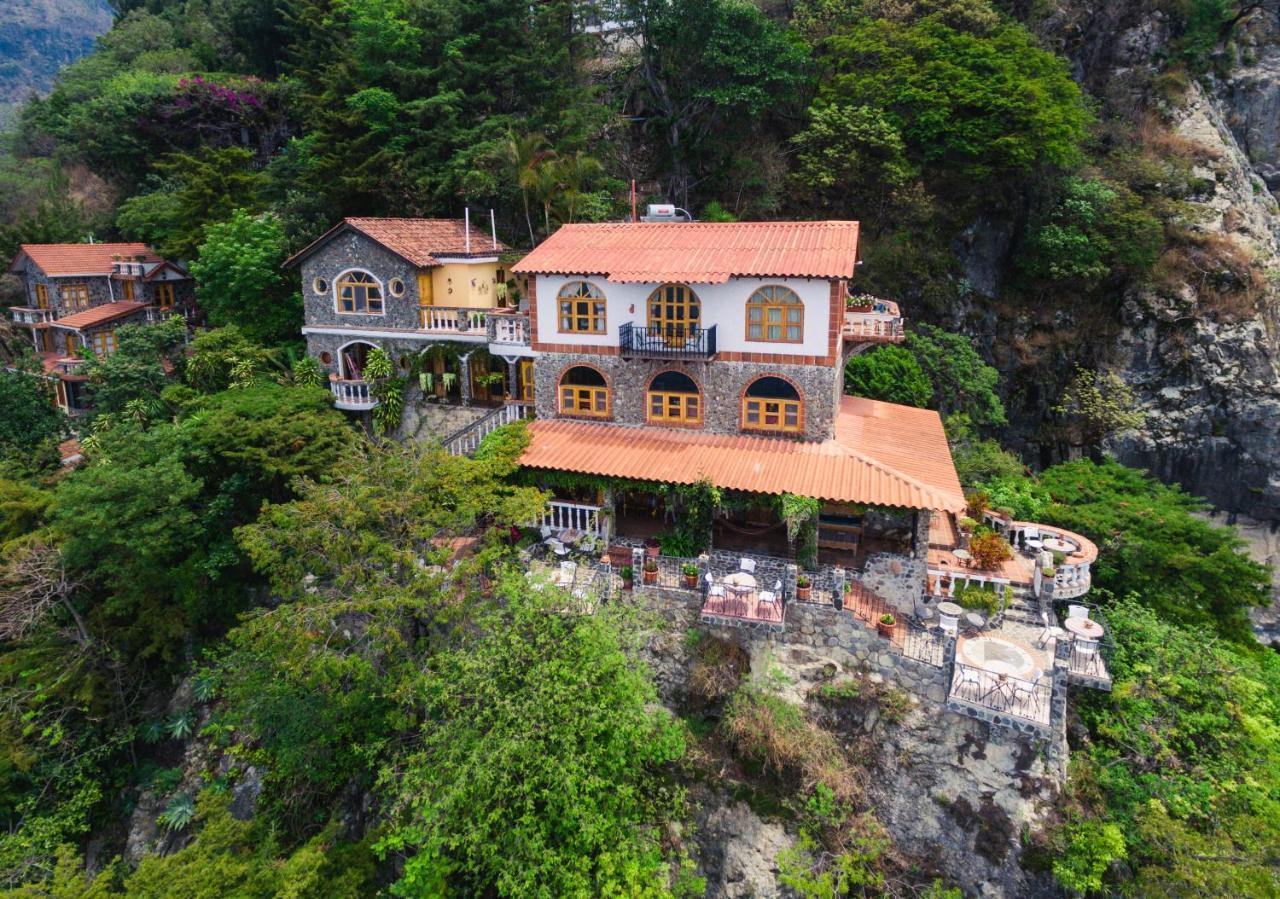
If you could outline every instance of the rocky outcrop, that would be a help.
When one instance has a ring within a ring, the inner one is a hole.
[[[1280,297],[1272,282],[1280,273],[1280,207],[1233,137],[1220,100],[1192,84],[1183,107],[1177,111],[1176,134],[1203,148],[1214,161],[1193,171],[1201,193],[1190,201],[1197,233],[1231,241],[1251,253],[1266,282],[1253,305],[1230,314],[1206,309],[1190,284],[1173,297],[1146,289],[1126,298],[1122,312],[1124,324],[1116,346],[1123,378],[1137,390],[1147,416],[1144,428],[1115,440],[1110,448],[1125,462],[1147,468],[1164,480],[1177,482],[1221,508],[1263,520],[1280,520],[1280,324]]]

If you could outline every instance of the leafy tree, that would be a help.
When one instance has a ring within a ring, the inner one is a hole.
[[[263,187],[263,175],[250,169],[252,153],[236,146],[220,149],[206,148],[193,155],[178,153],[155,166],[167,184],[160,190],[132,197],[121,203],[116,224],[125,236],[151,242],[160,254],[169,258],[191,259],[203,242],[206,227],[230,218],[236,210],[259,207],[258,197]]]
[[[1020,25],[989,16],[984,20],[949,21],[945,9],[909,22],[867,16],[837,28],[822,46],[821,62],[832,70],[831,79],[820,91],[820,102],[828,106],[877,108],[901,136],[912,159],[921,165],[930,183],[949,192],[972,187],[995,178],[1024,174],[1039,166],[1072,167],[1081,160],[1080,148],[1089,116],[1065,63],[1037,45],[1035,38]]]
[[[204,393],[214,393],[225,390],[233,384],[262,378],[271,368],[271,352],[248,338],[237,325],[228,325],[216,329],[198,331],[191,343],[184,374],[185,383]]]
[[[809,61],[798,39],[771,23],[756,6],[743,0],[627,0],[626,17],[636,24],[641,46],[635,80],[651,111],[645,123],[664,147],[670,179],[665,194],[688,207],[692,183],[716,168],[732,151],[734,141],[743,138],[769,112],[798,102]]]
[[[182,365],[182,349],[187,336],[186,323],[175,315],[166,321],[153,325],[126,325],[116,330],[117,348],[113,353],[91,357],[83,369],[88,378],[87,395],[93,410],[93,422],[105,416],[111,419],[126,416],[143,424],[160,418],[165,410],[161,397],[168,380],[166,366],[172,369]]]
[[[934,394],[933,386],[912,353],[905,348],[889,345],[851,357],[846,364],[844,372],[844,393],[890,402],[920,407],[926,407]]]
[[[23,371],[0,371],[0,457],[18,461],[27,461],[39,450],[61,439],[67,432],[68,425],[65,415],[54,405],[51,385],[37,375]]]
[[[380,844],[384,852],[409,853],[394,891],[403,896],[433,894],[445,889],[505,896],[666,895],[667,863],[655,826],[679,810],[679,796],[664,784],[663,769],[684,755],[683,734],[663,710],[655,710],[653,684],[624,653],[617,625],[603,610],[589,616],[554,614],[564,596],[532,593],[523,574],[501,584],[502,606],[482,614],[474,635],[432,657],[413,687],[424,703],[418,749],[383,771],[382,781],[394,810],[392,825]]]
[[[1060,196],[1052,207],[1031,224],[1025,248],[1019,255],[1018,263],[1024,273],[1035,280],[1088,289],[1113,278],[1143,274],[1153,266],[1165,240],[1160,221],[1143,207],[1141,200],[1124,186],[1102,180],[1072,176],[1063,180]]]
[[[996,391],[999,380],[999,371],[983,362],[967,336],[948,332],[929,324],[920,324],[907,332],[906,345],[933,386],[933,399],[930,405],[945,415],[961,412],[967,415],[975,427],[995,427],[1006,423],[1005,411]]]
[[[1268,895],[1276,890],[1275,846],[1280,844],[1280,816],[1276,815],[1275,796],[1280,784],[1280,665],[1275,655],[1241,645],[1205,639],[1203,627],[1185,628],[1169,622],[1150,608],[1152,595],[1122,599],[1109,611],[1108,622],[1117,646],[1110,664],[1114,690],[1083,697],[1077,708],[1090,738],[1073,757],[1069,819],[1052,847],[1063,851],[1053,870],[1070,889],[1104,890],[1133,895]],[[1128,857],[1125,867],[1108,867],[1108,861]]]
[[[1134,594],[1165,621],[1222,635],[1245,645],[1255,643],[1247,614],[1249,607],[1266,603],[1270,585],[1269,571],[1245,555],[1242,541],[1233,530],[1211,524],[1193,514],[1204,508],[1202,502],[1135,470],[1111,461],[1099,463],[1080,461],[1053,466],[1042,474],[1039,485],[1051,501],[1042,511],[1041,519],[1085,534],[1099,543],[1100,555],[1092,567],[1094,583],[1120,596]]]
[[[251,340],[270,346],[295,338],[302,319],[302,299],[289,275],[281,267],[288,254],[287,241],[281,221],[271,214],[255,216],[243,209],[237,209],[229,220],[206,228],[204,241],[190,267],[199,287],[198,298],[212,325],[235,325]]]
[[[954,463],[962,486],[970,492],[980,487],[991,497],[991,507],[996,508],[1010,505],[1004,498],[996,496],[995,483],[1006,484],[1030,485],[1026,478],[1026,466],[1013,454],[1003,449],[996,440],[980,438],[969,417],[963,413],[955,413],[944,421]]]
[[[1067,418],[1066,435],[1072,445],[1095,447],[1108,437],[1120,431],[1141,428],[1146,416],[1138,407],[1137,399],[1131,388],[1114,372],[1102,372],[1077,367],[1075,375],[1065,389],[1060,402],[1053,411]]]

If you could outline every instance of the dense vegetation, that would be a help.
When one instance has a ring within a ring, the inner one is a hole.
[[[964,485],[1025,517],[1080,530],[1103,548],[1094,576],[1117,640],[1114,693],[1081,697],[1069,802],[1034,859],[1069,889],[1145,895],[1273,893],[1280,836],[1275,660],[1252,644],[1245,611],[1265,597],[1268,579],[1229,532],[1201,521],[1192,498],[1104,458],[1102,440],[1141,421],[1129,393],[1095,366],[1063,366],[1043,439],[1087,456],[1033,475],[998,443],[1011,389],[968,339],[926,323],[973,299],[952,247],[976,219],[1008,221],[1018,255],[1008,298],[1090,305],[1105,322],[1124,286],[1171,283],[1191,268],[1226,272],[1203,285],[1203,300],[1226,306],[1257,288],[1251,261],[1236,248],[1193,238],[1185,215],[1200,151],[1165,134],[1160,110],[1087,97],[1043,39],[1041,12],[1019,18],[985,0],[839,3],[805,0],[781,9],[735,0],[630,0],[608,10],[569,0],[531,5],[513,0],[122,0],[116,27],[41,100],[26,105],[0,159],[0,263],[22,242],[138,237],[189,263],[214,328],[185,343],[180,324],[120,330],[118,353],[88,362],[93,415],[79,424],[87,465],[60,471],[54,446],[70,432],[36,378],[0,374],[0,881],[19,895],[440,895],[696,895],[680,825],[688,814],[683,767],[697,764],[696,738],[658,706],[649,674],[633,660],[634,622],[612,609],[585,618],[559,614],[568,598],[509,576],[505,524],[528,520],[540,495],[510,478],[522,438],[517,428],[472,460],[369,440],[330,408],[315,365],[298,354],[301,297],[280,262],[343,214],[457,215],[464,205],[495,208],[502,238],[528,246],[564,222],[622,216],[631,178],[645,199],[675,200],[708,218],[849,216],[863,221],[863,286],[907,300],[915,321],[906,343],[855,357],[844,374],[849,391],[941,410]],[[725,711],[715,737],[787,797],[801,840],[779,863],[785,883],[812,895],[947,892],[929,876],[897,866],[886,831],[862,803],[853,760],[836,739],[757,683],[738,684],[745,662],[726,647],[704,644],[692,684]],[[1198,1],[1162,5],[1175,33],[1161,96],[1206,64],[1237,8]],[[122,821],[156,811],[172,854],[122,862]],[[638,43],[585,33],[579,25],[591,15],[632,23]],[[250,785],[261,784],[253,818],[242,821],[236,805]],[[0,332],[0,352],[28,367],[20,342]],[[457,537],[475,541],[462,563],[447,569]],[[823,695],[832,704],[865,700],[840,687]],[[901,700],[876,696],[890,718]]]

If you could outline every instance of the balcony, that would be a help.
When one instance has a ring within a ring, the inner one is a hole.
[[[506,346],[528,346],[530,341],[529,315],[516,313],[508,314],[490,313],[487,317],[487,335],[490,343]]]
[[[488,340],[487,319],[493,310],[468,308],[431,306],[420,308],[420,329],[429,333],[447,335],[452,337],[478,341]]]
[[[716,356],[716,325],[706,329],[692,325],[670,326],[637,326],[632,323],[625,323],[620,328],[620,348],[622,357],[635,358],[708,360]]]
[[[904,338],[903,320],[896,303],[889,301],[877,301],[868,307],[858,307],[845,311],[842,332],[844,340],[854,343],[900,343]]]
[[[362,380],[345,380],[330,378],[330,387],[334,397],[336,408],[351,411],[364,411],[369,410],[377,406],[379,401],[371,394],[369,382]]]
[[[16,325],[32,326],[56,320],[56,315],[53,309],[43,309],[31,307],[11,307],[10,312]]]

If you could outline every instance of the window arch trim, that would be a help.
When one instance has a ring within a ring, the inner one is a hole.
[[[750,296],[747,301],[744,333],[747,341],[777,343],[804,343],[804,301],[793,289],[784,285],[770,284],[760,286]]]
[[[595,366],[577,363],[562,369],[556,381],[557,411],[560,416],[605,419],[612,418],[612,388],[608,376]],[[566,382],[566,378],[576,369],[582,369],[593,372],[601,378],[603,385],[578,385]]]
[[[804,393],[793,380],[777,373],[765,372],[754,377],[743,387],[740,405],[740,430],[787,434],[803,434],[805,422],[805,406]],[[795,398],[750,396],[752,386],[767,378],[776,379],[788,385],[795,394]]]
[[[686,284],[670,281],[661,285],[650,293],[646,301],[646,323],[650,333],[664,338],[669,345],[682,345],[701,325],[701,299],[693,288]]]
[[[701,388],[697,380],[685,372],[677,369],[666,369],[655,374],[648,382],[645,393],[645,419],[647,423],[660,426],[696,427],[701,425],[703,420],[703,404]],[[654,389],[658,379],[669,374],[680,375],[692,385],[692,390]]]
[[[607,330],[607,297],[597,285],[587,280],[575,280],[564,283],[557,292],[557,328],[560,333],[589,334],[605,334]]]
[[[358,268],[350,268],[340,273],[333,283],[335,311],[341,315],[385,315],[385,289],[382,281],[366,269]],[[352,286],[350,301],[343,299],[344,285]],[[367,281],[348,280],[357,275],[366,276]],[[350,309],[343,308],[349,301]]]

